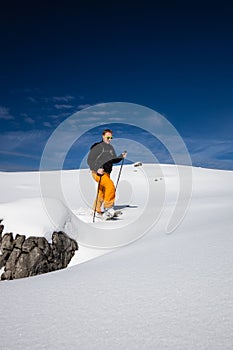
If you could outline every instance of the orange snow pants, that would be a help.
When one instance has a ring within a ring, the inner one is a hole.
[[[100,178],[100,176],[95,173],[97,172],[92,171],[92,176],[98,184],[100,180],[101,181],[100,183],[98,197],[97,202],[96,204],[96,199],[93,206],[93,210],[94,209],[96,205],[96,211],[100,213],[101,213],[101,209],[102,203],[105,209],[113,207],[115,200],[115,186],[113,182],[110,177],[110,174],[104,173]]]

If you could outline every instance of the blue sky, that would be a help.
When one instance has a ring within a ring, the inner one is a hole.
[[[178,131],[186,144],[194,165],[212,168],[233,170],[233,6],[231,1],[211,2],[205,1],[115,1],[87,1],[34,2],[22,1],[15,4],[9,3],[1,4],[0,21],[1,53],[0,58],[0,119],[1,127],[0,150],[0,171],[14,171],[37,170],[46,141],[60,123],[74,113],[88,106],[105,102],[129,102],[149,107],[166,117]],[[70,168],[75,168],[83,155],[70,151],[70,156],[65,165]],[[161,162],[169,162],[166,153],[160,158]]]

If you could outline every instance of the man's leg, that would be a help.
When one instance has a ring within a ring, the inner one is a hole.
[[[113,182],[110,177],[110,175],[105,173],[102,177],[101,182],[101,184],[104,188],[104,208],[107,209],[111,208],[114,206],[115,198],[115,186]]]
[[[101,177],[94,172],[92,172],[92,176],[95,181],[99,184],[100,179],[101,179],[101,183],[99,187],[98,197],[97,199],[97,203],[96,204],[96,198],[93,205],[93,211],[96,207],[96,212],[99,213],[101,213],[101,207],[104,201],[104,187],[102,183],[102,177],[104,176]]]

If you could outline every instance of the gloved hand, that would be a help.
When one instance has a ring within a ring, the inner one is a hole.
[[[127,154],[127,151],[125,151],[122,153],[122,157],[125,158],[126,158]]]
[[[104,173],[104,169],[103,168],[99,168],[97,171],[97,175],[102,176]]]

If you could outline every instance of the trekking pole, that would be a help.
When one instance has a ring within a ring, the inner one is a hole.
[[[101,179],[101,175],[98,183],[97,192],[96,198],[94,211],[93,218],[93,224],[95,222],[95,218],[97,205],[99,194]]]
[[[123,158],[122,161],[118,176],[117,181],[115,187],[115,189],[117,189],[118,183],[121,175],[122,169],[124,162],[125,158]],[[126,153],[126,151],[123,152]]]

